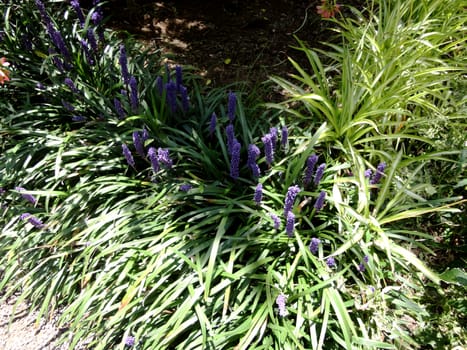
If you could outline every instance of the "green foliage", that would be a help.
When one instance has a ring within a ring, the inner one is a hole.
[[[0,177],[1,196],[0,287],[7,297],[19,290],[19,302],[28,298],[41,317],[60,309],[60,324],[68,328],[63,337],[71,336],[70,348],[85,339],[93,349],[124,348],[127,336],[133,336],[141,349],[395,349],[414,348],[425,338],[409,325],[423,323],[431,315],[422,303],[423,283],[453,282],[462,273],[437,275],[413,252],[419,250],[430,255],[430,235],[417,229],[413,219],[429,214],[456,215],[463,200],[453,192],[435,196],[437,184],[425,168],[434,163],[449,167],[450,181],[458,178],[461,170],[451,171],[461,150],[441,147],[421,133],[430,121],[459,120],[466,101],[452,92],[452,81],[462,73],[461,31],[465,13],[447,16],[441,0],[429,6],[424,2],[402,1],[394,7],[383,1],[365,16],[340,20],[343,44],[325,54],[334,61],[324,65],[318,54],[299,42],[299,47],[309,59],[310,67],[301,67],[294,62],[297,83],[274,77],[293,97],[273,112],[238,92],[233,104],[229,97],[235,86],[205,92],[187,68],[183,73],[183,86],[189,88],[189,106],[178,84],[178,71],[161,65],[160,53],[145,51],[130,39],[123,44],[116,34],[103,29],[103,22],[94,23],[99,6],[88,11],[83,27],[68,4],[58,2],[51,7],[53,26],[63,34],[70,58],[57,45],[32,1],[0,5],[6,22],[0,54],[12,62],[12,81],[1,88]],[[246,161],[250,143],[260,148],[259,177],[255,177]],[[229,126],[240,146],[238,175],[233,174],[235,153],[227,135]],[[88,56],[79,40],[87,40],[90,29],[98,42],[94,56]],[[168,151],[172,161],[156,165],[148,150]],[[319,155],[316,166],[325,165],[321,179],[307,168],[311,154]],[[20,33],[34,34],[31,48],[23,46]],[[274,157],[269,158],[265,140],[273,136]],[[258,183],[262,185],[262,200],[254,200]],[[124,65],[137,86],[125,80]],[[122,46],[127,52],[127,63],[122,65]],[[211,125],[212,113],[217,113],[217,125]],[[288,138],[277,131],[287,126]],[[133,157],[121,152],[124,143]],[[141,137],[142,153],[136,140]]]

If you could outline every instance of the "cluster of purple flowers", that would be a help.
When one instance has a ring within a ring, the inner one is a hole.
[[[143,158],[145,157],[144,143],[149,137],[149,136],[146,129],[144,127],[143,131],[134,131],[132,135],[133,140],[133,144],[138,155]]]
[[[323,208],[325,199],[326,197],[326,193],[325,191],[321,191],[316,200],[315,205],[314,203],[314,207],[316,211],[317,212],[318,212]]]
[[[125,338],[124,345],[128,347],[133,347],[135,344],[135,337],[133,336],[128,336]]]
[[[261,139],[263,143],[266,160],[266,162],[269,166],[273,163],[274,159],[274,155],[273,138],[271,134],[265,134]]]
[[[172,80],[170,76],[171,75],[169,66],[166,65],[166,81],[164,84],[164,79],[159,75],[156,79],[156,89],[160,96],[164,98],[172,114],[177,112],[179,103],[178,102],[178,96],[180,96],[180,99],[182,110],[185,113],[189,111],[190,107],[190,101],[187,87],[183,83],[183,70],[181,66],[177,65],[175,68],[175,81]]]
[[[303,182],[305,186],[308,186],[311,182],[313,176],[314,174],[313,182],[315,186],[318,186],[324,174],[324,171],[326,167],[325,163],[320,164],[316,170],[315,172],[315,167],[318,161],[319,155],[318,157],[315,153],[307,158],[306,167],[304,178]]]
[[[128,146],[124,143],[122,145],[122,151],[125,158],[128,164],[134,168],[135,168],[135,161],[131,152]]]
[[[119,118],[120,119],[124,119],[126,116],[126,112],[125,112],[121,102],[118,98],[114,98],[114,104],[115,110]]]
[[[300,187],[296,185],[290,187],[289,188],[286,195],[284,206],[284,216],[287,218],[288,213],[292,210],[295,200],[297,196],[300,191]]]
[[[358,271],[363,272],[366,270],[366,264],[368,264],[369,260],[369,258],[366,254],[363,258],[363,260],[358,266]]]
[[[236,110],[237,98],[235,93],[233,92],[229,92],[228,97],[228,106],[227,113],[230,123],[233,123],[234,120],[236,115]]]
[[[240,154],[241,146],[235,135],[234,126],[233,122],[235,121],[237,104],[237,98],[235,92],[229,92],[228,96],[227,115],[229,123],[225,128],[227,150],[231,161],[230,174],[233,179],[237,179],[239,175]],[[268,133],[262,136],[261,140],[263,144],[266,162],[269,166],[273,163],[279,131],[277,127],[271,127]],[[261,170],[257,162],[261,152],[259,148],[254,144],[248,144],[248,153],[247,166],[251,171],[253,177],[258,178],[261,174]],[[281,132],[281,145],[285,148],[288,143],[288,128],[283,125]],[[217,125],[217,117],[214,112],[211,117],[209,128],[209,134],[212,136]]]
[[[98,52],[98,43],[96,39],[96,31],[98,36],[99,40],[103,41],[103,31],[100,25],[103,18],[102,8],[99,6],[101,1],[97,0],[93,1],[94,8],[91,16],[92,22],[95,28],[91,27],[86,28],[86,20],[82,9],[78,0],[71,0],[70,4],[76,14],[81,29],[86,31],[83,39],[79,39],[79,43],[81,47],[87,62],[91,66],[95,64],[96,56]],[[36,7],[38,8],[42,21],[53,46],[49,48],[49,52],[55,65],[60,72],[72,69],[72,56],[68,47],[61,33],[56,27],[47,12],[44,3],[40,0],[35,0]],[[26,38],[27,44],[24,46],[32,50],[32,44],[28,38]]]
[[[237,139],[234,138],[231,149],[231,156],[230,171],[230,175],[234,180],[238,179],[239,175],[240,158],[241,146]]]
[[[374,185],[379,183],[384,173],[386,167],[386,163],[384,162],[382,162],[378,164],[376,171],[372,178],[370,180],[370,184]]]
[[[123,83],[128,91],[129,93],[129,100],[132,112],[137,113],[139,108],[138,83],[136,77],[130,74],[128,68],[128,62],[126,50],[125,46],[122,43],[120,46],[120,52],[119,61]],[[118,116],[121,119],[125,117],[125,112],[121,103],[116,97],[114,100],[114,106]],[[128,95],[127,90],[121,95]]]
[[[288,236],[289,237],[293,237],[294,228],[295,224],[295,215],[292,211],[293,206],[296,198],[299,192],[301,191],[299,186],[295,185],[290,187],[289,188],[286,195],[284,205],[284,217],[286,221],[286,232]]]
[[[41,229],[45,227],[45,226],[41,220],[29,213],[24,213],[20,215],[20,219],[22,220],[26,220],[35,227]]]
[[[179,190],[183,192],[187,192],[191,190],[194,187],[190,184],[182,184],[181,186],[180,184]]]
[[[70,3],[71,7],[72,6],[76,13],[79,21],[80,23],[81,28],[84,28],[85,24],[85,20],[83,12],[81,8],[78,0],[71,0]]]
[[[250,144],[248,148],[248,157],[247,164],[250,169],[252,173],[253,177],[258,178],[260,175],[260,169],[257,163],[257,159],[260,155],[260,151],[258,147],[254,144]]]
[[[311,182],[312,176],[314,172],[315,167],[318,160],[318,157],[315,153],[307,158],[307,166],[305,171],[304,184],[306,186]]]
[[[270,216],[273,222],[273,226],[275,230],[278,230],[280,227],[281,221],[280,219],[276,214],[272,213],[271,212]]]
[[[160,169],[162,165],[169,169],[173,166],[173,162],[170,156],[168,149],[162,148],[149,147],[146,155],[145,148],[145,143],[149,136],[147,129],[143,128],[143,131],[136,131],[132,133],[133,141],[133,145],[137,153],[140,157],[144,159],[148,158],[153,170],[156,174]],[[124,143],[122,145],[122,151],[125,158],[127,162],[131,167],[136,168],[136,163],[134,159],[133,155],[129,147]]]
[[[71,78],[67,77],[64,80],[65,85],[75,94],[79,94],[80,93],[76,86]]]
[[[260,183],[258,183],[255,189],[254,200],[257,205],[259,205],[261,202],[263,195],[263,185]]]
[[[126,50],[125,45],[121,44],[120,46],[120,50],[119,61],[123,82],[125,85],[129,84],[130,80],[130,74],[128,70],[128,63]]]
[[[41,0],[35,0],[36,7],[38,8],[42,21],[46,27],[47,33],[55,47],[65,60],[65,61],[69,66],[71,59],[70,52],[66,46],[61,33],[57,30],[55,28],[50,17],[47,12],[44,5]]]
[[[217,123],[217,116],[215,112],[213,112],[211,116],[209,128],[209,133],[211,137],[212,137],[216,129]]]
[[[276,298],[276,303],[278,307],[279,313],[279,314],[281,317],[285,317],[287,315],[287,311],[286,306],[287,298],[284,294],[280,293]]]
[[[131,109],[133,113],[137,113],[139,105],[138,92],[138,86],[136,78],[133,76],[131,76],[129,81],[130,95],[130,99]]]
[[[311,240],[309,247],[309,251],[310,250],[312,254],[316,254],[318,252],[319,246],[319,245],[321,242],[319,238],[313,237]]]
[[[336,261],[334,257],[329,257],[328,259],[327,257],[326,263],[328,267],[332,268],[337,266],[337,265]]]
[[[235,136],[234,125],[230,122],[226,127],[225,131],[227,140],[227,150],[230,157],[230,174],[231,178],[235,180],[239,178],[240,172],[240,161],[241,145]]]
[[[295,215],[292,211],[288,211],[290,212],[287,212],[286,221],[286,232],[289,238],[292,238],[293,236],[294,229],[295,223]]]
[[[236,140],[238,142],[235,137],[234,127],[232,123],[228,124],[225,130],[226,131],[227,145],[227,150],[229,155],[232,155],[232,151],[234,143]]]
[[[29,202],[30,203],[34,205],[37,203],[37,199],[32,195],[27,193],[25,193],[26,189],[18,186],[19,187],[15,187],[15,190],[21,194],[22,198]]]
[[[287,148],[288,144],[288,137],[289,133],[288,128],[285,124],[282,128],[281,133],[281,145],[283,148]]]

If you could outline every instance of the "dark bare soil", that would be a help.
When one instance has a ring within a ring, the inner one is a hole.
[[[250,86],[263,82],[271,75],[284,76],[293,71],[288,56],[306,66],[305,56],[291,46],[296,45],[295,36],[305,41],[312,47],[320,46],[320,41],[329,41],[333,34],[330,28],[332,23],[321,19],[316,10],[319,0],[306,1],[288,0],[215,0],[193,1],[189,0],[155,1],[121,0],[112,2],[107,11],[111,15],[110,26],[131,33],[149,45],[159,48],[176,63],[193,66],[196,72],[205,77],[207,82],[215,86],[222,86],[234,82],[247,82]]]

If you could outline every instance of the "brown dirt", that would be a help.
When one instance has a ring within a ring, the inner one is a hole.
[[[317,0],[308,1],[286,0],[214,0],[194,1],[190,0],[154,1],[121,0],[113,3],[107,10],[111,17],[110,25],[121,30],[125,30],[143,40],[149,45],[160,48],[164,54],[171,55],[176,63],[195,67],[195,72],[205,77],[207,83],[217,86],[224,86],[233,82],[247,82],[251,87],[266,80],[271,75],[285,76],[294,71],[287,57],[291,57],[306,67],[305,56],[291,46],[296,44],[294,35],[303,40],[313,47],[319,46],[321,41],[329,40],[333,32],[327,29],[333,25],[328,21],[323,21],[316,12]]]

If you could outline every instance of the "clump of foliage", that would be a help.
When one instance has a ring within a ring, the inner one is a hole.
[[[456,214],[462,201],[454,192],[439,198],[430,191],[438,185],[426,177],[426,166],[434,161],[460,166],[461,150],[437,149],[437,145],[420,133],[427,121],[458,117],[466,101],[452,95],[452,80],[465,74],[461,51],[464,13],[437,1],[428,6],[414,1],[391,3],[382,0],[366,14],[356,13],[356,19],[335,16],[344,42],[325,54],[334,61],[323,66],[318,54],[299,41],[300,48],[309,59],[310,67],[297,66],[296,82],[274,78],[292,97],[285,104],[246,106],[234,86],[208,91],[200,88],[196,77],[182,67],[163,66],[161,53],[145,51],[132,40],[124,41],[105,29],[100,4],[85,12],[76,1],[46,5],[39,0],[0,5],[5,22],[0,55],[8,58],[10,80],[0,87],[1,129],[1,273],[0,286],[9,296],[16,291],[43,315],[60,310],[60,323],[71,337],[70,349],[84,339],[95,349],[134,347],[145,349],[222,349],[415,348],[417,344],[410,322],[421,322],[430,315],[418,301],[425,282],[436,287],[443,277],[428,269],[412,250],[430,252],[429,235],[416,229],[412,219],[433,213]]]

